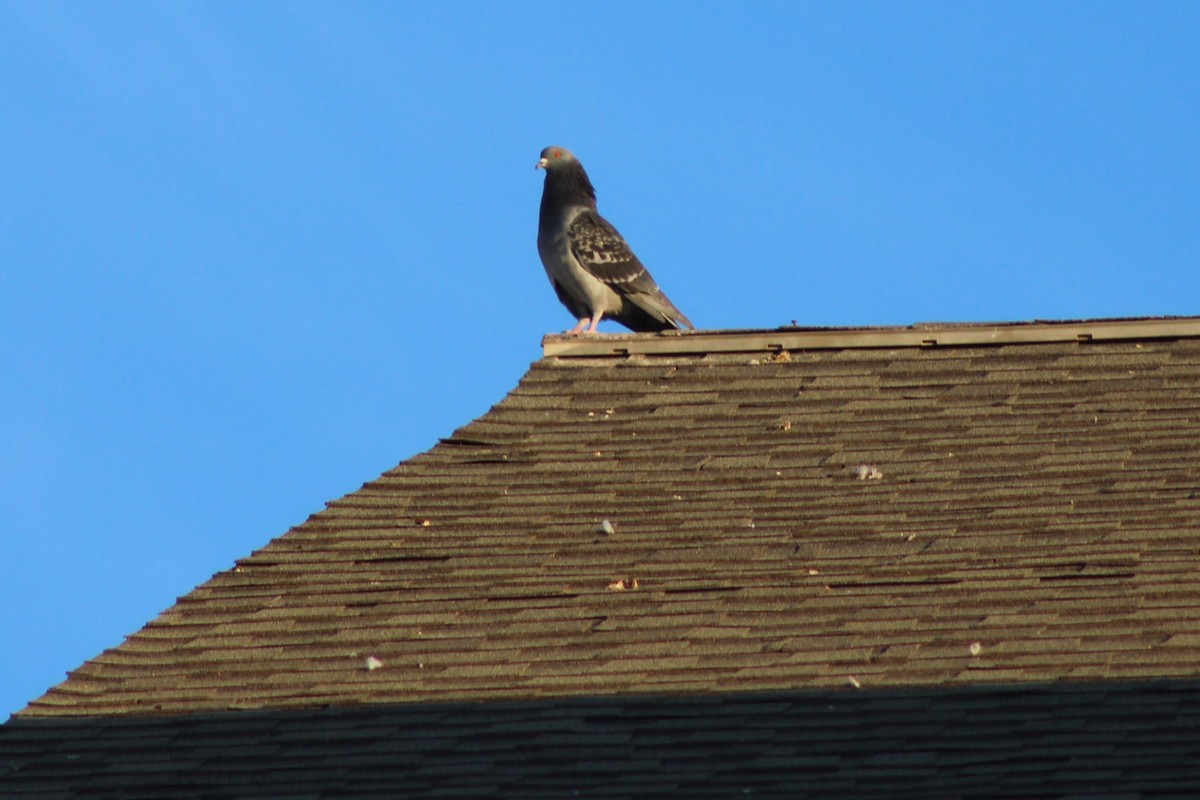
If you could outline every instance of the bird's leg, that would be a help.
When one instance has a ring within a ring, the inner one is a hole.
[[[579,319],[575,327],[570,330],[565,332],[565,335],[572,336],[584,334],[592,334],[597,333],[597,327],[603,316],[602,312],[590,317],[586,317]]]

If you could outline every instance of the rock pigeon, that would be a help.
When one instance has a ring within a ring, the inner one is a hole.
[[[544,149],[534,169],[544,169],[546,174],[540,209],[537,245],[542,263],[559,299],[579,322],[568,334],[594,333],[601,319],[612,319],[637,332],[695,327],[668,299],[616,229],[598,213],[595,191],[581,163],[571,152],[561,147],[551,146]]]

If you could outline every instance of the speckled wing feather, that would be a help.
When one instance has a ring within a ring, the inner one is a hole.
[[[620,294],[657,291],[657,286],[643,265],[617,230],[595,211],[585,210],[576,215],[568,230],[568,238],[573,255],[588,272]]]

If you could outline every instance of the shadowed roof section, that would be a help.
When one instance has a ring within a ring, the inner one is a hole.
[[[1200,678],[1200,611],[1194,583],[1200,554],[1200,318],[887,328],[676,333],[545,340],[545,352],[511,393],[482,417],[327,508],[190,593],[123,644],[89,662],[21,713],[24,718],[299,709],[333,706],[746,692],[835,691]]]
[[[145,715],[21,718],[0,727],[0,794],[7,800],[117,800],[291,798],[306,800],[402,798],[494,798],[640,800],[753,797],[871,800],[928,800],[932,798],[1095,799],[1194,798],[1200,795],[1200,707],[1196,681],[1120,682],[1105,681],[891,690],[645,695],[485,703],[407,703],[290,711],[250,710],[165,716]]]

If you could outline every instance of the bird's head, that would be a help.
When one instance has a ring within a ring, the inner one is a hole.
[[[559,146],[549,146],[542,150],[538,161],[535,165],[535,169],[544,169],[548,171],[552,171],[569,164],[578,162],[574,155],[567,149]]]

